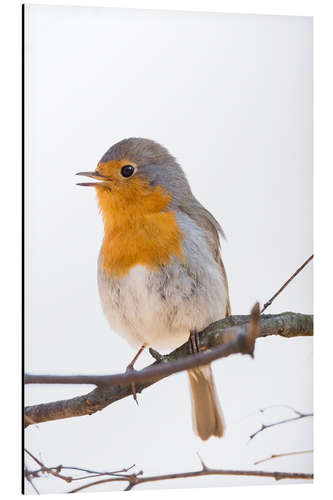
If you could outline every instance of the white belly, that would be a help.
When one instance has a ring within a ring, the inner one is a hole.
[[[100,296],[104,312],[114,330],[125,338],[133,347],[139,347],[143,344],[158,349],[172,349],[184,343],[188,338],[191,330],[199,331],[212,322],[225,316],[225,312],[227,296],[224,281],[217,266],[210,266],[208,261],[204,274],[197,276],[189,273],[188,269],[177,261],[170,265],[164,267],[162,272],[151,271],[141,265],[134,267],[123,279],[110,279],[102,270],[100,256],[98,279]]]

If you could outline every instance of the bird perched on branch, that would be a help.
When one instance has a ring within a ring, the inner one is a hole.
[[[95,187],[105,233],[98,261],[98,285],[103,310],[113,329],[139,350],[127,369],[132,369],[137,358],[146,346],[157,349],[174,348],[182,344],[188,339],[191,352],[197,352],[200,348],[197,333],[209,324],[230,314],[230,308],[227,279],[220,253],[219,234],[223,234],[220,225],[208,210],[204,208],[194,196],[182,168],[166,148],[151,140],[140,138],[129,138],[116,143],[104,154],[94,172],[81,172],[77,174],[95,179],[99,182],[85,182],[78,185]],[[224,430],[224,423],[216,392],[210,364],[188,370],[191,391],[195,431],[204,441],[211,436],[222,437]]]

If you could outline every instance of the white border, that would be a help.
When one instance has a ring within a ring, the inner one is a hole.
[[[332,278],[332,192],[332,118],[333,114],[332,103],[333,84],[332,69],[332,49],[333,45],[332,8],[329,1],[283,0],[234,0],[230,1],[216,0],[132,0],[95,2],[91,1],[41,1],[37,4],[97,6],[241,13],[314,16],[315,98],[315,260],[315,304],[316,326],[315,373],[315,484],[311,485],[264,487],[264,486],[241,488],[177,490],[183,499],[198,498],[205,494],[214,499],[226,494],[230,500],[246,496],[257,500],[269,498],[273,500],[285,496],[301,496],[303,500],[314,497],[325,498],[332,489],[331,459],[332,449],[332,388],[332,327],[328,327],[332,298],[330,282]],[[1,324],[1,422],[1,494],[10,499],[19,497],[20,483],[20,416],[20,366],[19,362],[20,324],[20,161],[21,140],[20,135],[21,30],[20,21],[21,11],[20,2],[15,0],[2,0],[1,5],[0,45],[2,49],[0,82],[1,138],[0,160],[2,172],[0,202],[1,226],[1,303],[2,307]],[[136,491],[137,498],[165,498],[176,491]],[[91,494],[89,498],[103,498],[103,493]],[[112,499],[122,498],[118,493],[112,493]],[[54,499],[63,497],[55,494]]]

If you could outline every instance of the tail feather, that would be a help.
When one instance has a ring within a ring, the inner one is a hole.
[[[188,371],[191,390],[192,402],[193,424],[194,430],[199,437],[203,440],[207,440],[211,436],[223,437],[225,426],[222,411],[219,404],[217,396],[211,368],[211,365],[205,365]]]

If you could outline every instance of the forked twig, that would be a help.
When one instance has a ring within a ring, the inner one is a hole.
[[[56,468],[48,468],[28,450],[25,447],[24,450],[40,467],[41,467],[40,472],[46,472],[65,481],[69,484],[72,480],[72,478],[67,476],[64,476],[60,474],[61,466],[59,466]]]
[[[40,474],[50,474],[69,483],[73,481],[76,481],[95,478],[93,477],[111,476],[115,478],[126,479],[131,476],[127,474],[129,470],[136,466],[134,464],[129,467],[118,470],[112,471],[102,472],[85,468],[82,468],[74,466],[66,466],[60,465],[52,467],[47,467],[36,457],[28,450],[25,447],[24,451],[41,467],[36,470],[29,470],[26,465],[24,473],[26,479],[30,482],[35,491],[39,493],[32,481],[32,478],[36,478],[40,477]],[[64,470],[71,470],[75,471],[84,472],[88,475],[74,477],[64,476],[60,472]]]
[[[262,424],[260,428],[257,431],[250,435],[249,439],[250,441],[255,438],[258,434],[272,427],[299,420],[305,418],[309,417],[313,417],[313,413],[304,413],[297,410],[291,407],[290,408],[296,415],[297,416],[291,418],[285,419],[269,424]]]

